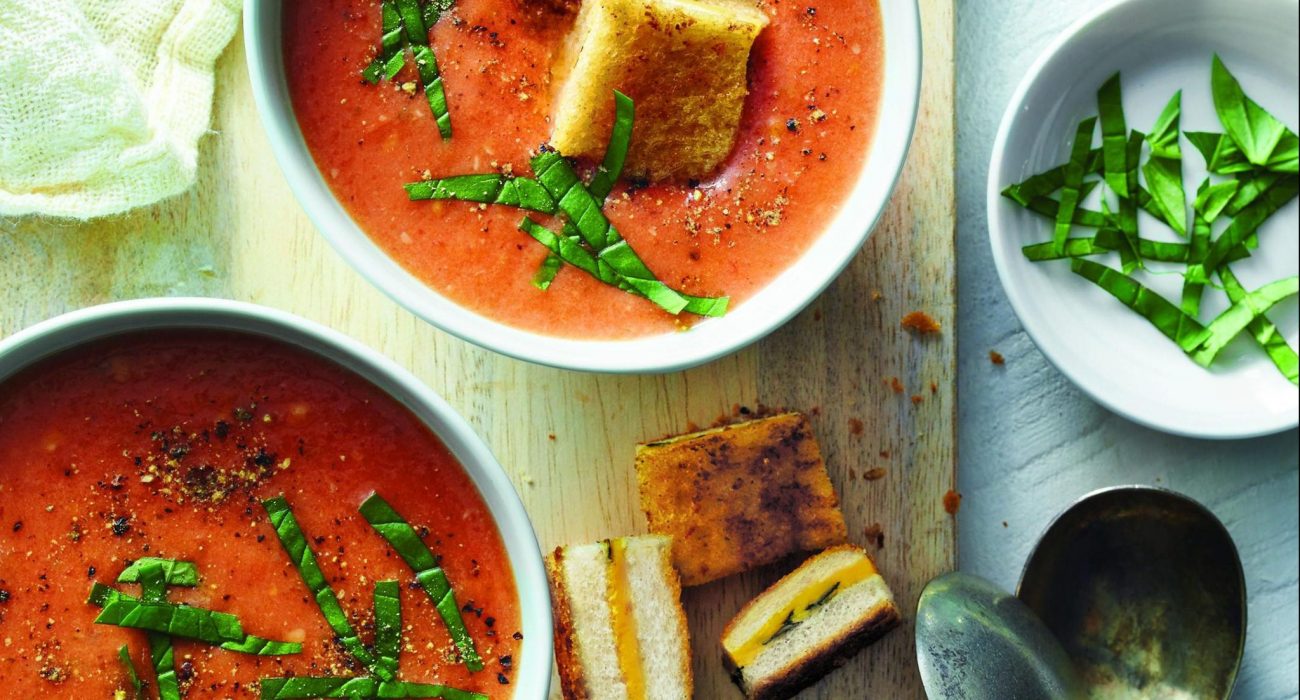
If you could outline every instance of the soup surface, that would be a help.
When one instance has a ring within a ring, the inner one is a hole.
[[[249,634],[303,644],[302,654],[277,657],[248,656],[181,639],[175,640],[177,675],[190,698],[252,698],[262,677],[365,674],[339,646],[259,502],[284,494],[352,624],[367,644],[373,638],[372,586],[378,579],[402,582],[403,644],[398,679],[406,682],[443,683],[500,698],[513,697],[513,666],[521,647],[518,598],[504,545],[483,501],[462,467],[422,422],[382,391],[341,367],[279,342],[247,335],[188,331],[129,335],[74,349],[30,368],[0,385],[0,681],[4,697],[112,698],[127,678],[116,651],[128,644],[142,677],[153,680],[144,632],[92,623],[99,610],[85,602],[94,581],[138,597],[139,585],[114,583],[129,562],[149,556],[197,563],[199,587],[168,589],[169,600],[237,615]],[[414,575],[357,512],[372,491],[381,495],[420,533],[449,576],[486,668],[474,674],[457,662],[452,641],[425,592],[410,585]]]
[[[361,228],[414,276],[457,303],[503,323],[544,334],[585,338],[630,338],[681,329],[699,317],[668,315],[647,301],[619,291],[567,266],[545,292],[532,285],[533,275],[548,251],[516,228],[523,215],[516,209],[443,201],[409,202],[401,185],[426,177],[497,172],[530,175],[529,158],[548,137],[551,102],[550,65],[572,23],[572,16],[541,0],[463,0],[431,30],[431,37],[445,81],[454,137],[441,141],[423,92],[401,89],[418,78],[410,64],[394,82],[366,85],[359,74],[375,55],[381,32],[380,7],[372,0],[298,0],[284,5],[285,59],[293,105],[303,133],[322,174]],[[866,156],[876,123],[883,67],[883,40],[877,0],[762,0],[771,23],[759,36],[750,57],[749,92],[734,151],[716,174],[700,182],[616,187],[604,211],[658,277],[677,290],[700,296],[730,295],[733,306],[753,295],[801,255],[831,221],[852,188]]]

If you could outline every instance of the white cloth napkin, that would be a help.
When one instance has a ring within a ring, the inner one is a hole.
[[[184,192],[195,182],[198,141],[209,128],[214,81],[213,64],[236,32],[240,11],[239,0],[0,0],[0,215],[36,214],[87,219],[125,211]]]

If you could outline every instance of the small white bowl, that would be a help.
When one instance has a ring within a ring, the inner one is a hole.
[[[1295,130],[1298,121],[1300,42],[1296,30],[1300,7],[1295,0],[1128,0],[1111,2],[1085,17],[1057,39],[1028,71],[1005,113],[992,155],[987,191],[988,223],[994,261],[1006,293],[1023,326],[1046,357],[1076,385],[1106,407],[1148,427],[1180,435],[1220,439],[1257,436],[1294,428],[1300,421],[1297,392],[1253,342],[1239,338],[1209,370],[1201,368],[1145,320],[1098,287],[1071,272],[1068,261],[1030,262],[1020,253],[1023,245],[1051,240],[1052,222],[1000,196],[1002,188],[1067,160],[1077,122],[1097,112],[1095,91],[1114,71],[1121,71],[1128,128],[1147,132],[1174,91],[1183,89],[1182,127],[1186,131],[1224,131],[1213,109],[1210,87],[1211,58],[1216,51],[1252,97]],[[1297,204],[1293,202],[1273,216],[1260,231],[1261,246],[1253,257],[1233,264],[1233,270],[1250,290],[1297,272]],[[1276,306],[1270,316],[1294,348],[1300,331],[1295,300]],[[1184,176],[1186,190],[1192,194],[1206,173],[1199,153],[1183,138]],[[1178,274],[1152,275],[1140,273],[1138,279],[1177,304],[1183,279]],[[1225,294],[1207,286],[1202,318],[1206,321],[1227,307]],[[1143,213],[1140,226],[1143,237],[1179,240],[1161,224]],[[1154,269],[1180,271],[1184,267],[1151,263]],[[1096,261],[1118,268],[1117,256]]]
[[[422,283],[371,241],[341,206],[318,171],[297,124],[288,91],[281,46],[281,0],[245,0],[244,32],[253,92],[274,153],[296,197],[318,229],[351,266],[387,295],[440,329],[496,352],[536,363],[577,370],[620,373],[669,372],[702,364],[741,348],[769,334],[804,308],[834,280],[864,243],[888,201],[901,170],[912,135],[919,98],[921,67],[920,24],[916,0],[880,0],[884,35],[885,72],[878,123],[866,163],[845,205],[807,252],[766,287],[722,318],[705,320],[688,332],[669,333],[631,340],[601,341],[561,338],[520,330],[463,308]]]
[[[168,329],[213,329],[234,331],[269,337],[298,347],[336,363],[367,380],[409,409],[436,434],[465,470],[483,498],[501,534],[510,561],[520,601],[521,626],[524,640],[514,680],[517,700],[544,700],[548,698],[552,671],[553,637],[551,599],[538,541],[520,499],[499,463],[474,431],[441,397],[396,363],[347,336],[291,314],[251,304],[216,299],[170,298],[116,302],[72,312],[41,322],[0,342],[0,383],[41,359],[96,340],[129,332]]]

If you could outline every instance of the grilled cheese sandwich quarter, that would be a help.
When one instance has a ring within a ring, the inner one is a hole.
[[[607,540],[598,543],[559,548],[546,558],[554,606],[556,654],[563,695],[566,700],[690,700],[693,691],[688,632],[681,604],[680,583],[671,558],[672,539],[658,535]]]
[[[852,545],[831,548],[812,558],[749,603],[725,629],[722,640],[725,663],[735,682],[750,700],[784,700],[812,684],[897,625],[901,619],[890,590],[865,551]]]

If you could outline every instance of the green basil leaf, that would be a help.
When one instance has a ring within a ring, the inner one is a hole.
[[[328,583],[287,501],[283,496],[266,500],[262,503],[277,536],[315,601],[326,621],[345,649],[363,665],[382,680],[393,681],[393,674],[385,667],[381,665],[365,646],[349,622],[334,592]]]
[[[1206,367],[1210,366],[1220,351],[1255,320],[1263,316],[1276,304],[1300,293],[1300,277],[1293,276],[1269,284],[1242,297],[1207,326],[1199,336],[1184,338],[1180,344],[1198,364]]]
[[[144,689],[144,684],[137,671],[131,656],[129,648],[126,644],[119,648],[118,654],[119,660],[126,674],[126,679],[131,691],[131,696],[137,700],[145,700],[147,696]]]
[[[1071,148],[1071,157],[1065,171],[1053,238],[1055,245],[1055,249],[1059,252],[1064,250],[1065,241],[1069,238],[1075,211],[1080,202],[1082,185],[1096,119],[1089,118],[1083,120],[1077,127],[1074,141]]]
[[[1254,339],[1266,352],[1277,368],[1291,383],[1300,385],[1300,357],[1295,350],[1291,348],[1279,329],[1262,314],[1252,320],[1247,327]],[[1230,301],[1234,304],[1240,303],[1247,295],[1247,291],[1226,264],[1218,268],[1218,274]]]
[[[398,682],[384,682],[371,678],[293,677],[289,678],[268,678],[260,680],[260,699],[265,700],[300,700],[322,698],[439,698],[445,700],[488,700],[487,696],[440,685]]]
[[[1204,328],[1199,322],[1184,313],[1157,293],[1149,289],[1130,277],[1116,270],[1082,258],[1071,259],[1071,268],[1073,272],[1091,281],[1146,319],[1163,334],[1176,342],[1202,333]]]
[[[1216,112],[1228,135],[1240,149],[1250,163],[1260,167],[1266,166],[1276,148],[1288,131],[1285,126],[1252,100],[1246,96],[1240,84],[1216,54],[1212,60],[1211,85]]]
[[[1115,73],[1098,90],[1097,97],[1102,134],[1103,168],[1103,176],[1109,187],[1122,198],[1130,197],[1127,173],[1129,168],[1128,159],[1128,139],[1129,135],[1123,108],[1120,73]]]
[[[466,628],[451,585],[435,556],[423,542],[414,528],[377,493],[372,493],[360,507],[361,514],[377,533],[382,536],[415,574],[415,578],[435,605],[455,644],[462,661],[470,671],[482,671],[483,663],[472,638]]]

